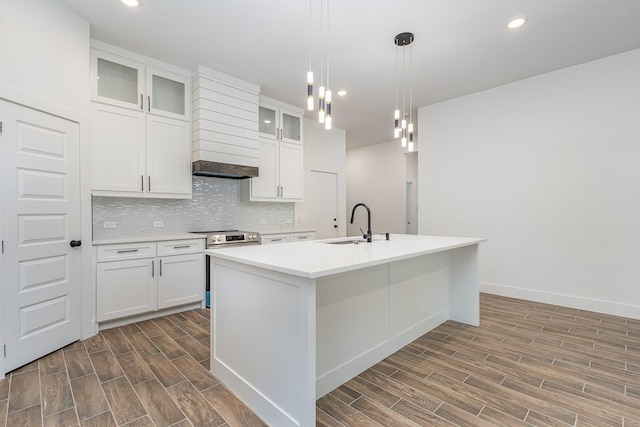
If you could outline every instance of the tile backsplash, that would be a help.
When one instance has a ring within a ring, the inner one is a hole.
[[[201,231],[237,229],[255,231],[294,228],[295,210],[293,203],[276,203],[250,202],[240,197],[240,185],[247,185],[237,180],[194,176],[192,181],[193,185],[193,198],[189,200],[125,198],[117,197],[92,197],[93,225],[93,240],[124,237],[132,235],[161,234]],[[103,222],[114,222],[117,228],[103,228]],[[162,221],[164,227],[153,227],[153,222]]]

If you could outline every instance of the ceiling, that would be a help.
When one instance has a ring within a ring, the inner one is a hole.
[[[330,85],[333,92],[343,88],[349,92],[346,97],[333,100],[333,125],[347,131],[347,148],[391,140],[396,86],[396,48],[393,41],[396,34],[407,31],[414,32],[412,105],[413,109],[606,56],[640,48],[640,0],[342,0],[330,2],[329,21]],[[310,38],[312,49],[312,66],[318,83],[320,55],[320,0],[313,0],[310,32],[310,2],[302,0],[144,0],[141,7],[132,9],[122,5],[119,0],[58,0],[90,22],[92,38],[189,69],[202,65],[261,86],[261,94],[301,107],[306,106],[306,73],[309,67]],[[529,19],[526,25],[516,30],[506,29],[507,19],[525,14]]]

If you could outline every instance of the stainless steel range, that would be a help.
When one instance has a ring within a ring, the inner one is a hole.
[[[206,248],[209,249],[223,248],[252,245],[260,245],[260,237],[259,233],[234,230],[223,230],[221,231],[195,232],[193,233],[206,235]],[[207,254],[205,263],[206,267],[206,306],[210,308],[210,260]]]
[[[253,245],[260,244],[260,237],[259,233],[234,230],[225,230],[221,231],[196,232],[194,233],[206,235],[206,249],[223,248],[232,246],[249,245]]]

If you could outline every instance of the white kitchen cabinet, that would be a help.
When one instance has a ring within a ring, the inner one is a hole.
[[[261,235],[260,238],[261,245],[272,244],[286,243],[290,242],[290,236],[287,234],[273,234],[271,235]]]
[[[157,243],[159,269],[157,294],[158,302],[158,309],[161,309],[194,302],[202,301],[204,294],[205,273],[204,239],[188,241],[170,241]]]
[[[257,201],[300,202],[304,199],[303,177],[304,173],[304,161],[302,131],[302,113],[294,111],[294,107],[289,106],[290,110],[263,102],[264,98],[261,98],[259,125],[260,129],[259,144],[259,177],[250,179],[250,201]]]
[[[315,240],[315,232],[293,232],[289,233],[267,234],[261,235],[261,244],[273,244],[304,241]]]
[[[250,201],[300,202],[304,199],[303,186],[303,146],[286,142],[265,139],[261,137],[259,143],[259,176],[250,180]]]
[[[128,197],[174,198],[191,198],[191,156],[190,83],[187,70],[183,75],[146,64],[127,57],[118,49],[120,56],[106,51],[108,45],[92,42],[101,47],[92,49],[92,102],[90,119],[92,191],[94,195]],[[130,53],[132,58],[138,57]]]
[[[191,198],[191,172],[190,123],[166,117],[147,115],[142,112],[99,103],[92,103],[91,116],[92,189],[94,195],[107,195],[126,197],[183,198]]]
[[[183,120],[190,120],[191,104],[190,94],[191,90],[190,76],[188,72],[179,73],[148,64],[144,57],[125,52],[123,56],[107,51],[116,49],[111,46],[100,44],[101,49],[95,47],[91,51],[91,90],[92,100],[126,108]]]
[[[301,110],[294,107],[261,97],[259,109],[259,134],[264,138],[273,139],[300,144],[302,143],[302,120],[303,114]]]
[[[96,252],[96,276],[97,322],[103,322],[135,315],[143,314],[204,300],[205,290],[204,239],[199,239],[105,245],[98,246]]]
[[[313,232],[304,232],[300,233],[292,233],[290,234],[290,238],[291,242],[304,241],[314,240],[315,238],[315,233]]]
[[[156,308],[155,259],[140,259],[102,263],[97,264],[97,322],[120,318],[151,311]]]

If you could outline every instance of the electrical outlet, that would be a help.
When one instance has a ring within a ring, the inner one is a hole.
[[[267,224],[267,220],[265,219],[260,219],[260,224]]]
[[[289,218],[289,219],[286,220],[287,225],[288,224],[292,224],[293,222],[293,220]]]
[[[162,221],[153,221],[153,227],[155,228],[159,228],[164,227],[164,222]]]
[[[104,223],[103,221],[103,228],[106,229],[111,229],[116,228],[116,222],[109,221],[105,221]]]

